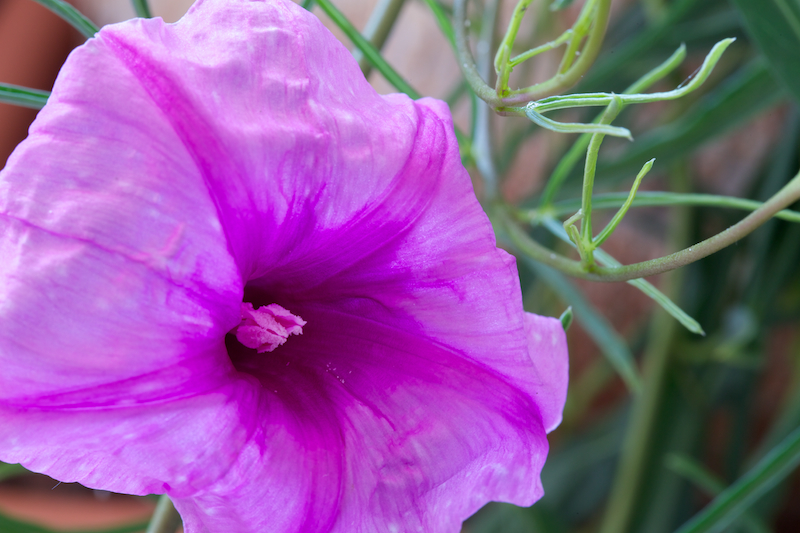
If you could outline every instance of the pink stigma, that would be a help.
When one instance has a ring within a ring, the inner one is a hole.
[[[241,305],[242,321],[235,330],[235,334],[240,343],[249,348],[257,349],[258,353],[270,352],[279,346],[285,343],[289,335],[297,335],[302,334],[302,328],[307,322],[277,304],[271,304],[254,309],[253,304],[244,301]]]

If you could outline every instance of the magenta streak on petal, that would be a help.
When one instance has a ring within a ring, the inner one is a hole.
[[[255,309],[251,302],[243,302],[241,307],[242,321],[235,331],[236,338],[246,347],[256,349],[258,353],[270,352],[279,346],[285,343],[290,335],[302,335],[302,328],[307,322],[277,304],[272,304]]]

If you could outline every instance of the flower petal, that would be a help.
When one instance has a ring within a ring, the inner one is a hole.
[[[414,531],[432,532],[457,531],[462,521],[490,499],[529,505],[543,494],[537,477],[548,451],[538,407],[530,396],[507,383],[503,377],[418,333],[311,303],[302,310],[309,318],[305,333],[267,356],[242,349],[232,355],[236,367],[260,379],[264,396],[259,410],[271,414],[229,474],[206,491],[175,502],[193,531],[220,531],[231,527],[238,531],[329,531],[333,532]]]
[[[460,163],[448,111],[442,102],[377,95],[364,80],[351,56],[314,17],[287,1],[201,0],[178,25],[142,19],[108,27],[71,55],[44,110],[0,177],[0,252],[5,260],[0,267],[0,418],[0,456],[63,479],[123,492],[169,492],[185,518],[187,531],[455,531],[462,520],[491,498],[528,505],[542,494],[538,476],[547,448],[544,432],[558,424],[566,390],[566,344],[558,321],[524,314],[514,259],[495,247],[494,235]],[[240,352],[224,335],[240,323],[242,294],[247,301],[280,305],[309,324],[272,353]]]

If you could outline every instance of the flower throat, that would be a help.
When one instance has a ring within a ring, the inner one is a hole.
[[[286,342],[289,336],[302,334],[302,328],[306,325],[306,321],[277,304],[271,304],[255,309],[251,302],[241,302],[241,323],[232,331],[240,343],[249,348],[256,349],[258,353],[270,352]]]

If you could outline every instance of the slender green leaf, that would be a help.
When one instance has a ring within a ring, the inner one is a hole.
[[[452,25],[452,23],[448,15],[437,0],[424,0],[425,4],[429,7],[433,14],[441,31],[446,37],[455,51],[456,50],[455,35]]]
[[[643,161],[656,157],[661,164],[669,163],[678,157],[685,157],[707,142],[746,122],[765,110],[775,105],[785,97],[785,93],[774,79],[764,61],[755,61],[743,68],[724,85],[706,95],[681,118],[637,137],[637,140],[623,156],[611,162],[600,162],[597,172],[607,179],[621,178],[636,174]]]
[[[687,456],[682,454],[669,454],[666,458],[666,466],[672,471],[688,480],[700,488],[704,492],[710,496],[715,497],[725,489],[725,484],[720,478],[706,468],[702,464]],[[751,533],[770,533],[770,528],[758,517],[751,512],[745,512],[742,516],[741,524]]]
[[[796,102],[800,103],[800,33],[800,4],[795,0],[733,0],[744,21],[747,31],[766,57],[773,72],[792,95]]]
[[[131,0],[134,9],[138,17],[145,18],[153,18],[148,4],[148,0]]]
[[[652,299],[688,330],[699,335],[705,335],[705,332],[698,322],[684,311],[668,297],[649,282],[643,279],[635,279],[625,282],[635,287]],[[570,245],[574,246],[563,227],[558,221],[550,218],[546,218],[541,221],[545,228],[562,240]],[[618,267],[623,265],[609,254],[603,250],[598,248],[594,252],[595,259],[605,266],[609,266]]]
[[[716,533],[723,530],[740,515],[765,492],[777,484],[792,472],[800,462],[800,427],[793,432],[736,482],[725,490],[704,509],[688,522],[678,529],[676,533]]]
[[[139,523],[112,528],[84,530],[67,530],[59,529],[58,531],[16,519],[0,514],[0,532],[5,533],[139,533],[144,532],[147,527],[147,522]]]
[[[727,208],[754,211],[763,205],[763,202],[741,198],[717,195],[688,193],[678,193],[655,191],[639,192],[633,202],[632,207],[675,206],[697,206]],[[593,195],[592,203],[593,209],[606,209],[617,208],[623,205],[629,193],[620,192]],[[552,209],[546,212],[555,217],[559,217],[573,213],[581,207],[581,199],[575,198],[554,203]],[[784,210],[776,214],[775,218],[797,223],[800,223],[800,211]],[[531,210],[531,216],[536,217],[536,210]]]
[[[568,331],[573,321],[574,315],[571,305],[560,315],[559,319],[565,332]]]
[[[631,94],[627,92],[621,94],[605,93],[582,93],[547,97],[528,104],[528,107],[534,107],[540,112],[576,107],[597,106],[603,106],[610,105],[612,100],[619,100],[620,105],[650,103],[678,99],[696,90],[708,79],[727,48],[734,42],[736,38],[726,38],[715,44],[706,57],[702,65],[687,82],[670,91],[638,94]]]
[[[40,109],[44,107],[50,94],[49,92],[40,90],[13,85],[4,83],[0,83],[0,102],[35,109]]]
[[[584,133],[599,134],[625,138],[632,140],[630,131],[626,128],[611,126],[607,124],[581,123],[563,123],[548,118],[538,112],[536,103],[533,102],[524,108],[524,112],[529,119],[536,124],[546,129],[559,133]]]
[[[88,38],[92,37],[100,30],[95,24],[72,6],[62,0],[34,0],[50,10],[69,23],[82,34]]]
[[[398,90],[406,94],[413,99],[417,99],[422,96],[408,84],[381,55],[379,51],[365,38],[361,34],[343,14],[334,6],[330,0],[316,0],[317,4],[345,34],[351,41],[383,76],[391,84]]]

